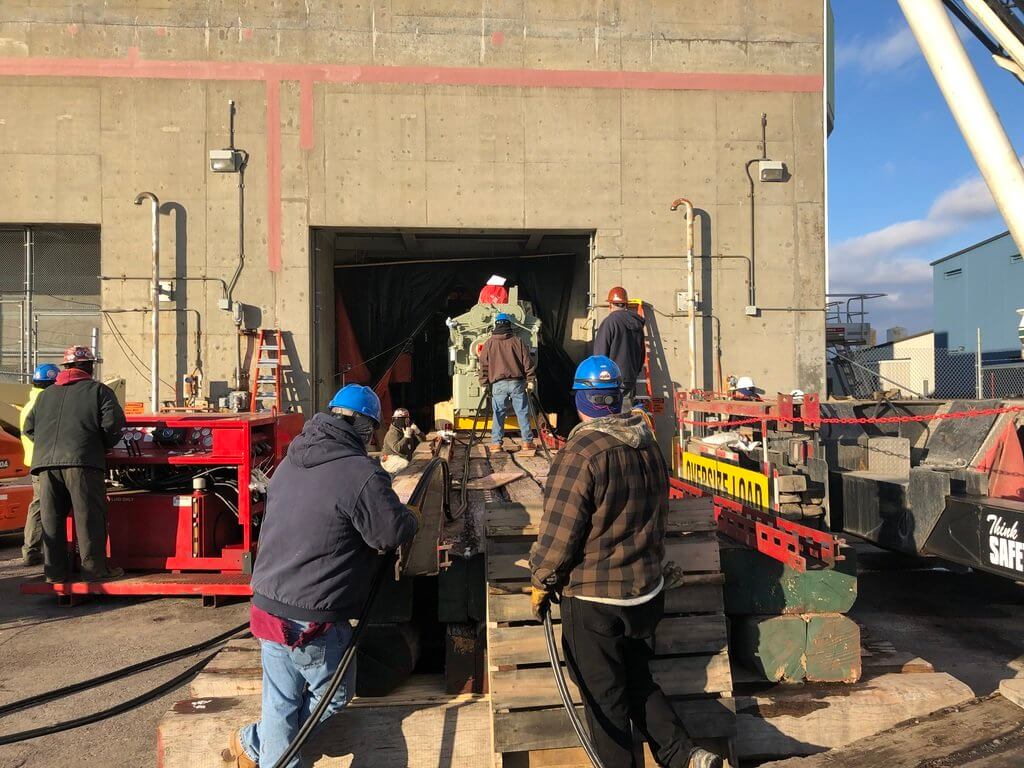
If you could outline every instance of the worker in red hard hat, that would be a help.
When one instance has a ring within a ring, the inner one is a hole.
[[[408,467],[416,448],[423,441],[423,433],[411,418],[410,412],[404,408],[399,408],[394,411],[391,424],[385,436],[382,449],[381,462],[382,467],[392,475]]]
[[[593,355],[598,356],[605,356],[613,360],[621,371],[624,396],[624,408],[629,409],[635,396],[636,384],[643,368],[646,352],[644,337],[645,320],[629,308],[629,299],[626,289],[617,285],[608,292],[609,314],[600,325],[594,340]]]
[[[114,392],[107,386],[93,379],[96,358],[91,347],[74,346],[65,351],[62,370],[57,376],[54,385],[41,392],[26,419],[24,432],[34,444],[31,472],[39,477],[44,575],[49,583],[59,583],[67,580],[66,517],[73,513],[84,581],[98,581],[123,576],[123,569],[108,566],[106,555],[106,452],[121,439],[126,418]]]

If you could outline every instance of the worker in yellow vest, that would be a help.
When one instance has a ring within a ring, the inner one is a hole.
[[[24,531],[24,543],[22,551],[23,564],[27,566],[42,564],[42,532],[39,493],[39,475],[31,475],[33,495],[28,511]],[[31,467],[34,446],[32,441],[24,432],[25,421],[33,408],[36,400],[41,391],[54,384],[60,369],[55,364],[41,364],[35,368],[32,378],[32,386],[27,399],[20,412],[19,425],[24,456],[23,460],[26,467]]]

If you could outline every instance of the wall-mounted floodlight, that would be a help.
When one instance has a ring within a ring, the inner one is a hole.
[[[236,109],[234,100],[229,100],[229,147],[222,149],[209,150],[210,170],[215,173],[239,173],[243,172],[248,160],[248,152],[235,148],[234,137],[234,121]]]
[[[232,149],[218,149],[209,151],[210,170],[215,173],[238,173],[244,165],[246,159],[245,154],[242,150]]]
[[[758,162],[759,172],[759,178],[761,182],[782,182],[786,180],[787,174],[785,162],[762,159]]]

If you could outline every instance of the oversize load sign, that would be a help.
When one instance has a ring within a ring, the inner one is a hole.
[[[768,479],[765,475],[704,456],[687,452],[683,452],[682,477],[688,482],[740,502],[749,507],[763,509],[770,509],[770,500]]]

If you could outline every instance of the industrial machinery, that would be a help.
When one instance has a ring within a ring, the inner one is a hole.
[[[303,425],[301,414],[146,414],[129,417],[122,441],[108,453],[108,555],[112,564],[136,574],[131,578],[101,583],[73,582],[56,586],[33,581],[22,586],[22,592],[137,594],[249,595],[248,578],[254,562],[269,478]],[[75,541],[72,519],[68,520],[69,555],[74,555]]]
[[[532,306],[527,302],[520,302],[518,298],[518,287],[510,288],[508,304],[476,304],[467,312],[447,321],[450,333],[449,354],[449,373],[452,377],[455,428],[461,430],[472,429],[479,424],[475,418],[484,404],[484,393],[479,385],[478,376],[479,367],[478,360],[479,351],[493,330],[495,317],[499,313],[506,313],[511,318],[513,332],[520,336],[536,357],[538,347],[541,322],[533,313]]]
[[[27,399],[30,386],[26,384],[1,384],[0,389],[0,534],[17,531],[24,528],[27,512],[33,496],[28,467],[24,465],[24,455],[19,436],[19,418],[20,408]]]

